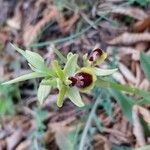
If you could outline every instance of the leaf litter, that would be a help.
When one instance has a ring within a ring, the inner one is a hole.
[[[113,64],[115,58],[120,71],[112,76],[116,81],[122,84],[128,84],[150,91],[149,83],[144,74],[139,62],[140,58],[140,52],[145,52],[148,54],[150,49],[149,44],[150,39],[149,26],[149,6],[141,7],[136,3],[125,7],[121,5],[125,1],[119,0],[109,1],[102,6],[95,1],[91,4],[90,2],[85,4],[78,1],[78,9],[73,10],[68,6],[60,9],[51,1],[41,0],[33,1],[35,0],[19,1],[13,0],[14,4],[1,0],[1,6],[2,6],[0,18],[0,77],[1,81],[28,71],[28,67],[20,57],[11,49],[9,49],[9,42],[13,42],[19,46],[34,50],[44,56],[47,62],[55,57],[50,55],[50,51],[51,47],[60,49],[65,56],[70,51],[78,53],[82,55],[86,52],[90,52],[96,45],[107,51],[108,55],[108,62]],[[64,149],[67,144],[72,148],[78,149],[82,132],[86,123],[86,120],[92,108],[94,100],[94,95],[90,93],[83,94],[83,100],[87,102],[90,106],[79,111],[73,104],[66,100],[63,108],[59,110],[55,107],[54,102],[56,98],[57,91],[53,88],[52,93],[47,99],[40,110],[38,112],[33,109],[37,106],[35,93],[37,87],[35,81],[29,81],[22,83],[19,86],[21,97],[21,101],[17,102],[13,97],[13,103],[15,106],[15,115],[7,114],[0,116],[0,149],[19,150],[28,149],[38,147],[42,149],[43,144],[45,149]],[[93,118],[91,122],[87,137],[85,147],[92,146],[96,150],[100,149],[105,150],[115,149],[123,147],[128,148],[137,148],[149,144],[149,136],[145,132],[145,126],[142,120],[149,126],[149,105],[137,105],[133,106],[132,113],[133,124],[129,123],[127,119],[122,112],[119,105],[116,103],[115,98],[110,98],[110,107],[112,107],[112,114],[110,117],[101,106],[97,107],[95,115],[98,122],[102,122],[100,127]],[[40,48],[33,49],[29,46],[33,43],[56,40],[60,38],[68,37],[83,30],[88,26],[93,26],[87,32],[72,40],[71,37],[68,41],[58,44],[52,43]],[[110,12],[102,21],[95,25],[94,22],[97,16],[102,15],[101,7],[106,11],[111,8]],[[0,91],[0,101],[4,96]],[[14,69],[18,66],[21,70]],[[39,40],[38,38],[39,32],[41,35]],[[46,116],[43,111],[47,112]],[[74,0],[70,2],[74,4]],[[107,94],[104,94],[104,99]],[[72,141],[72,138],[77,139]]]

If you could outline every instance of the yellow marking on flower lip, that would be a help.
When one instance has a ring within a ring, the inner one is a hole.
[[[82,93],[83,92],[89,91],[94,87],[95,83],[95,82],[97,79],[96,75],[95,75],[89,67],[84,67],[80,69],[76,74],[76,75],[80,73],[85,73],[91,75],[92,80],[91,78],[91,84],[83,88],[82,87],[82,85],[80,89],[80,87],[78,87]],[[85,79],[86,81],[86,76]]]
[[[106,59],[107,55],[102,49],[98,48],[96,49],[95,49],[89,54],[88,58],[89,62],[95,65],[100,65],[98,64],[104,63],[102,62]]]

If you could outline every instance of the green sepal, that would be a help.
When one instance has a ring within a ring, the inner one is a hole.
[[[66,95],[75,105],[79,107],[83,107],[84,105],[84,104],[81,98],[79,91],[77,87],[72,87],[68,89],[66,93]]]
[[[65,93],[66,95],[67,87],[67,86],[63,84],[63,80],[62,82],[58,77],[57,80],[57,88],[59,89],[59,93],[57,99],[57,105],[58,107],[62,107],[64,99]]]
[[[51,85],[44,85],[41,83],[46,82],[46,81],[47,80],[43,79],[40,84],[38,90],[37,97],[40,104],[43,104],[44,101],[48,96],[51,90]]]
[[[72,55],[74,54],[70,53],[70,56],[67,57],[67,61],[63,71],[65,72],[63,73],[67,76],[71,76],[74,75],[77,67],[77,61],[78,55],[76,54]]]
[[[53,61],[52,62],[52,67],[55,73],[57,74],[58,78],[59,78],[63,81],[65,78],[64,72],[63,71],[58,63],[59,62],[55,60]]]
[[[110,75],[117,71],[119,69],[115,68],[117,69],[103,69],[95,67],[92,68],[92,69],[97,76],[105,76]]]

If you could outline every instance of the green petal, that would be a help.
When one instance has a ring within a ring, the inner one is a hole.
[[[46,83],[46,80],[45,79],[41,81],[40,85],[39,86],[37,95],[38,99],[38,102],[39,100],[40,104],[43,104],[44,101],[48,96],[51,90],[51,86],[49,85],[44,85],[42,84],[44,80]]]
[[[119,69],[115,68],[117,69],[103,69],[95,67],[94,66],[93,70],[97,76],[105,76],[110,75],[117,71]]]
[[[83,107],[84,105],[83,101],[82,100],[78,89],[76,88],[78,87],[72,87],[68,89],[66,95],[73,103],[79,107]]]
[[[64,77],[64,72],[63,71],[58,63],[59,62],[55,60],[53,61],[52,62],[52,66],[54,70],[58,77],[62,80],[64,80],[65,76]]]
[[[64,85],[63,84],[59,90],[59,92],[57,100],[57,105],[58,107],[62,107],[64,99],[65,93],[66,95],[67,87]]]
[[[75,55],[71,54],[69,54],[71,55],[66,58],[68,59],[66,64],[64,68],[64,73],[66,76],[70,76],[74,75],[75,72],[77,67],[77,61],[78,55],[74,54]]]
[[[44,77],[44,75],[39,73],[33,72],[32,73],[26,74],[16,78],[16,79],[11,80],[3,83],[1,84],[5,85],[8,84],[6,85],[16,83],[22,81],[24,81],[30,79],[37,78]]]

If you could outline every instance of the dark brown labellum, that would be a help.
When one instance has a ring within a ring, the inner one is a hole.
[[[101,57],[103,53],[103,52],[99,47],[98,49],[94,49],[90,54],[89,57],[89,61],[96,61],[97,57]]]
[[[85,72],[81,72],[77,73],[74,77],[69,77],[69,81],[70,80],[73,82],[69,85],[72,86],[77,86],[79,88],[83,89],[91,85],[93,81],[92,80],[92,75]]]
[[[76,82],[77,84],[77,79],[74,77],[70,77],[68,78],[72,83],[68,86],[75,86]]]

